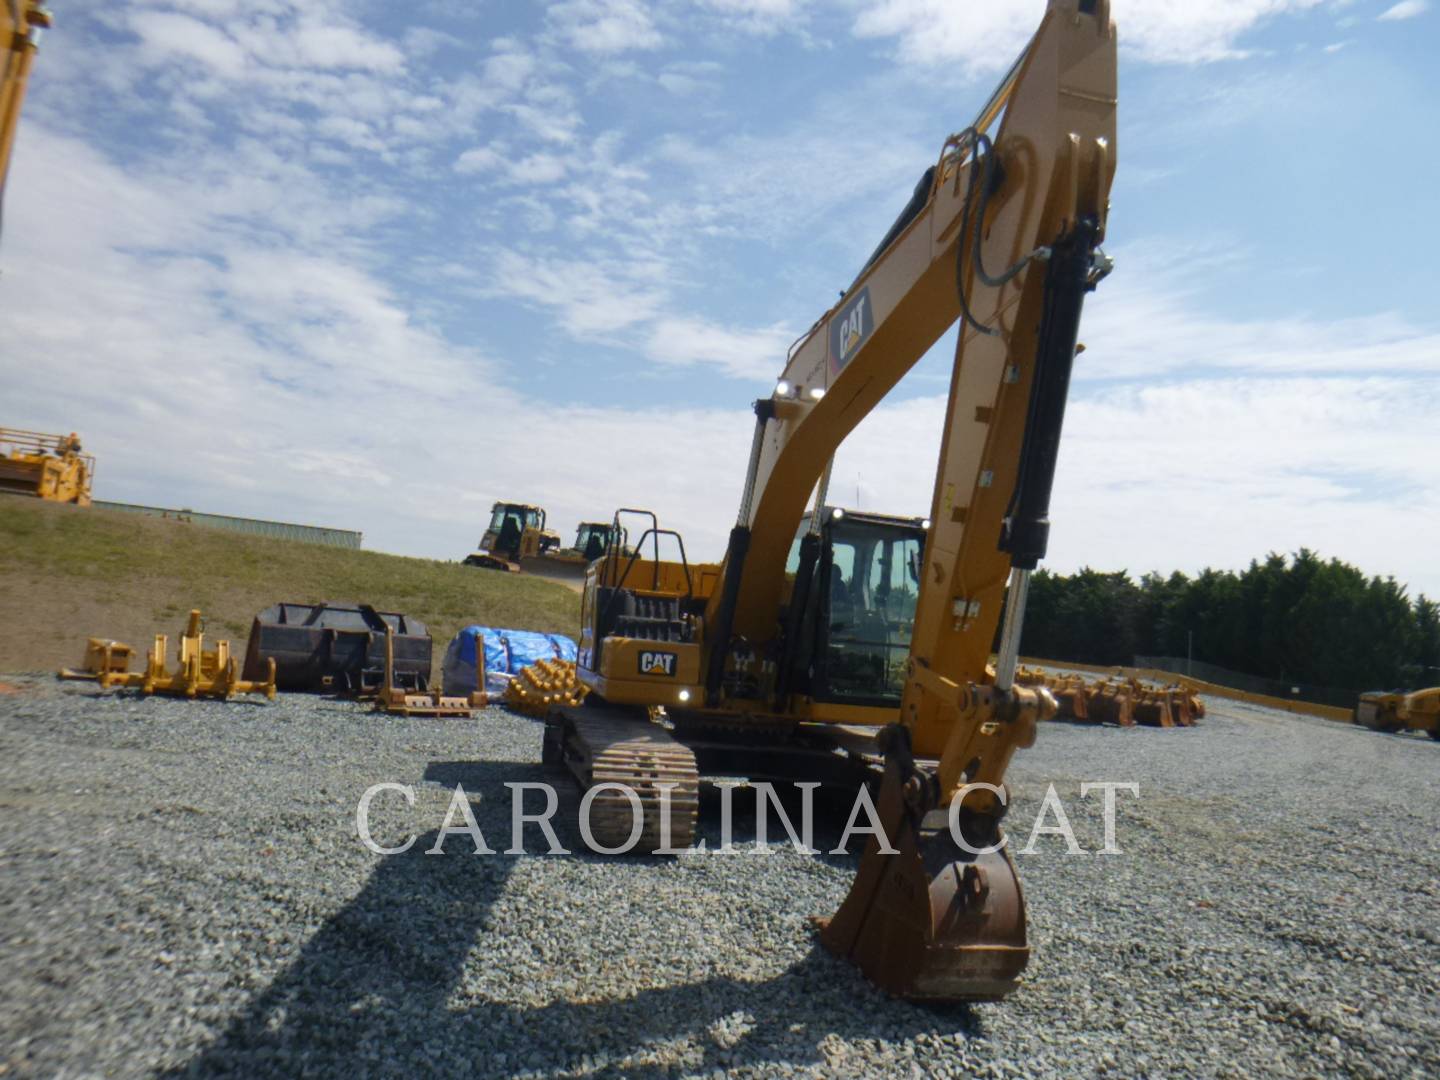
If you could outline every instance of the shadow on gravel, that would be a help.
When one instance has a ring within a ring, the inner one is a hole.
[[[889,1000],[865,984],[856,971],[818,946],[779,977],[759,983],[718,976],[690,984],[650,989],[619,1000],[558,1001],[535,1008],[503,1004],[457,1007],[453,1002],[467,965],[486,965],[491,910],[520,858],[599,860],[598,855],[468,857],[470,841],[462,835],[448,840],[460,857],[427,858],[439,832],[432,829],[403,854],[385,857],[357,896],[318,931],[296,958],[211,1046],[166,1076],[251,1075],[357,1076],[375,1074],[496,1076],[575,1069],[596,1075],[653,1077],[706,1072],[738,1064],[802,1066],[826,1061],[818,1044],[829,1033],[850,1039],[982,1034],[979,1018],[970,1008],[924,1009]],[[438,761],[427,768],[426,779],[448,787],[464,783],[481,830],[498,853],[509,837],[509,800],[496,797],[506,781],[541,781],[549,775],[537,764]],[[603,1066],[595,1059],[617,1059],[653,1044],[690,1037],[704,1052],[702,1063]],[[707,1036],[707,1028],[738,1012],[751,1018],[747,1029],[723,1047]],[[576,849],[562,821],[568,805],[563,795],[556,823],[563,844]],[[624,942],[598,942],[624,964]],[[748,838],[737,819],[736,844]],[[718,833],[718,825],[707,820],[702,831]]]

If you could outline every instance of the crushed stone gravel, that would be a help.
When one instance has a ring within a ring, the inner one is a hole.
[[[1215,699],[1196,729],[1100,728],[1051,723],[1012,766],[1011,842],[1021,846],[1052,783],[1086,855],[1067,855],[1064,837],[1046,834],[1017,859],[1029,906],[1033,958],[1023,986],[1004,1003],[931,1010],[888,999],[817,945],[809,916],[833,912],[854,874],[854,854],[804,855],[775,842],[766,856],[695,853],[671,859],[511,854],[511,782],[542,782],[539,723],[492,708],[470,721],[384,717],[352,702],[292,695],[273,703],[154,700],[25,676],[6,677],[19,692],[0,694],[0,1076],[162,1075],[345,1076],[376,1074],[499,1076],[1310,1076],[1427,1077],[1440,1075],[1440,742],[1378,733]],[[468,835],[449,835],[442,857],[429,855],[458,782],[494,855],[475,855]],[[384,781],[412,787],[414,807],[393,790],[373,798],[371,832],[387,848],[418,837],[405,854],[376,856],[356,836],[356,805],[367,786]],[[1085,781],[1138,782],[1139,796],[1117,796],[1117,855],[1104,855],[1100,796],[1079,797]],[[576,849],[574,795],[567,789],[557,821],[562,842]],[[718,814],[708,798],[699,835],[718,847]],[[831,848],[843,821],[822,816],[817,842]],[[753,817],[739,816],[736,843],[753,836]],[[532,825],[530,851],[545,848]]]

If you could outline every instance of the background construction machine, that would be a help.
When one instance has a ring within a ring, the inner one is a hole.
[[[1029,956],[1021,891],[1001,833],[1007,764],[1056,706],[1047,688],[1016,685],[1018,646],[1030,573],[1047,550],[1049,501],[1084,295],[1109,271],[1100,251],[1115,163],[1116,41],[1106,0],[1051,0],[1034,38],[971,126],[947,139],[899,218],[839,302],[792,348],[774,393],[754,404],[757,420],[737,518],[722,564],[691,565],[679,536],[651,519],[629,557],[613,552],[587,571],[577,672],[591,692],[583,706],[559,706],[547,716],[544,759],[591,787],[590,824],[601,845],[623,847],[634,825],[630,797],[598,781],[623,781],[640,796],[642,845],[684,848],[694,832],[699,774],[781,776],[854,784],[859,770],[884,760],[877,811],[890,847],[871,839],[849,895],[821,937],[892,994],[928,1000],[996,999],[1014,988]],[[840,443],[958,318],[962,319],[929,520],[925,526],[826,506],[829,466]],[[798,543],[793,542],[813,492],[817,509]],[[998,661],[987,666],[1003,610]],[[676,555],[661,559],[662,537]]]
[[[1380,731],[1393,732],[1405,730],[1426,732],[1433,738],[1440,740],[1440,687],[1411,692],[1399,691],[1374,691],[1360,695],[1354,714],[1354,723]]]
[[[492,519],[479,544],[479,550],[463,559],[465,565],[529,574],[577,583],[582,580],[589,564],[605,554],[613,537],[623,547],[623,534],[612,532],[612,524],[603,522],[580,522],[572,548],[561,548],[559,534],[546,528],[546,512],[542,508],[527,504],[496,502],[492,509]]]
[[[560,548],[559,535],[546,528],[546,513],[542,508],[528,504],[497,502],[492,505],[492,518],[478,545],[479,550],[463,560],[466,565],[519,573],[521,559],[534,559],[542,553]]]
[[[79,437],[74,433],[59,435],[0,428],[0,492],[34,496],[51,501],[87,506],[91,504],[91,489],[95,467],[94,456],[83,453]]]

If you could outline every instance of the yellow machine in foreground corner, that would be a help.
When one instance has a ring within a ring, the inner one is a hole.
[[[37,0],[5,0],[0,5],[0,72],[0,202],[3,202],[3,192],[25,92],[42,31],[51,25],[51,13]]]
[[[86,506],[90,505],[95,462],[93,456],[83,453],[79,438],[74,432],[66,436],[0,428],[0,492],[35,496],[47,500]]]
[[[1402,691],[1382,692],[1370,692],[1360,695],[1354,714],[1354,723],[1380,731],[1395,732],[1406,730],[1427,732],[1431,737],[1440,740],[1440,686],[1408,693]]]
[[[1115,164],[1117,44],[1106,0],[1051,0],[1035,36],[973,125],[947,139],[899,218],[841,299],[791,351],[773,395],[761,401],[737,521],[721,565],[690,565],[678,537],[652,521],[629,558],[609,557],[589,569],[583,599],[578,675],[592,691],[584,706],[555,708],[547,718],[544,757],[593,787],[590,824],[600,845],[624,846],[633,826],[629,798],[598,783],[623,781],[640,796],[644,844],[666,837],[679,849],[693,836],[698,775],[771,776],[854,784],[862,768],[884,759],[877,810],[892,851],[871,839],[848,897],[822,931],[822,940],[894,995],[933,1001],[997,999],[1014,988],[1029,958],[1024,907],[1013,864],[1000,844],[1006,767],[1056,705],[1048,690],[1017,685],[1015,675],[1029,576],[1047,550],[1049,501],[1084,297],[1109,270],[1100,250]],[[828,465],[841,442],[957,319],[962,317],[930,517],[920,524],[826,507]],[[680,560],[660,559],[661,536],[676,544]],[[946,817],[954,799],[965,794],[952,832]],[[1003,610],[998,661],[987,666]],[[816,512],[802,529],[806,507],[816,490]]]

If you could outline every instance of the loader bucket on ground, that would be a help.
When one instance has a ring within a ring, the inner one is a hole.
[[[378,611],[371,606],[348,603],[279,603],[260,613],[254,621],[246,651],[244,678],[262,678],[266,661],[274,659],[277,685],[281,690],[326,693],[376,693],[384,683],[387,629],[394,634],[395,688],[422,693],[428,686],[431,663],[431,639],[425,624],[404,614]]]
[[[921,818],[904,801],[905,782],[913,766],[907,750],[902,754],[887,754],[886,774],[877,803],[879,819],[896,854],[885,854],[877,837],[870,838],[850,891],[835,915],[821,923],[821,940],[830,951],[853,960],[874,984],[899,998],[933,1003],[998,1000],[1014,989],[1029,959],[1023,897],[1013,864],[1005,850],[976,856],[965,852],[951,835],[944,810],[933,810]]]

